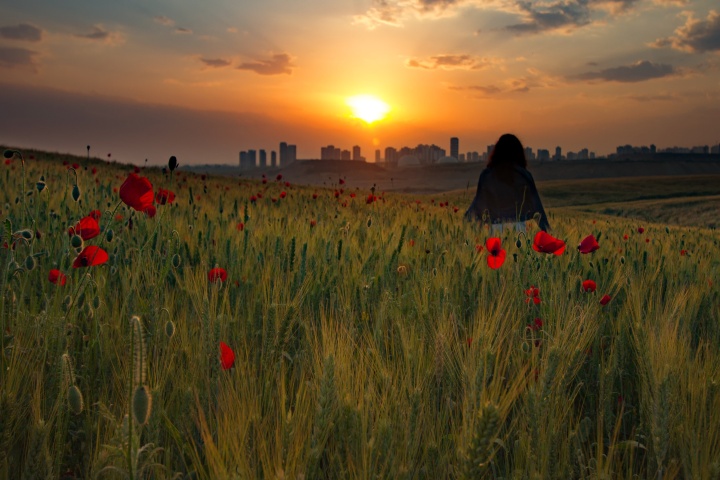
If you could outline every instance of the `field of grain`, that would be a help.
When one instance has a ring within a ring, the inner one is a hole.
[[[553,207],[552,199],[563,195],[539,188],[547,202],[553,236],[566,246],[535,249],[537,226],[529,222],[527,234],[508,230],[497,234],[461,219],[466,206],[461,193],[425,196],[356,189],[352,177],[337,177],[324,187],[298,187],[291,178],[241,179],[147,169],[42,153],[9,152],[0,170],[0,273],[2,344],[0,365],[0,478],[321,479],[560,478],[720,478],[720,232]],[[152,184],[148,205],[146,181]]]

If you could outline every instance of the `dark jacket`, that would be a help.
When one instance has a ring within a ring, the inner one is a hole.
[[[477,191],[472,203],[465,214],[465,218],[470,221],[477,220],[482,220],[489,223],[499,223],[525,221],[532,218],[535,214],[539,213],[539,227],[546,232],[550,227],[532,176],[528,170],[519,166],[514,166],[512,170],[504,181],[498,173],[497,168],[485,168],[479,178]]]

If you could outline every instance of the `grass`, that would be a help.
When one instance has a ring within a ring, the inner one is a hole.
[[[0,170],[0,207],[16,249],[0,248],[2,337],[0,389],[0,478],[345,478],[717,478],[720,474],[720,281],[719,232],[548,207],[554,235],[569,244],[561,256],[540,254],[531,249],[532,239],[507,230],[501,237],[508,256],[499,270],[489,270],[483,245],[490,232],[461,220],[465,205],[451,195],[430,198],[389,193],[367,204],[368,191],[355,191],[351,178],[326,190],[283,184],[287,180],[262,182],[144,170],[155,188],[169,188],[178,195],[173,205],[158,206],[154,219],[127,209],[114,191],[128,175],[129,167],[77,159],[78,201],[71,198],[75,177],[56,156],[38,153],[24,164],[28,190],[22,192],[23,170],[17,158]],[[76,255],[66,229],[95,209],[102,209],[102,235],[86,242],[106,249],[111,257],[103,266],[72,269]],[[223,370],[219,359],[220,340],[235,350],[234,368]],[[573,247],[593,233],[601,249],[583,256]],[[48,282],[48,270],[56,267],[69,277],[65,287]],[[208,270],[217,266],[227,270],[227,282],[209,283]],[[541,303],[525,302],[529,286],[539,287]],[[597,282],[597,292],[584,292],[580,285],[588,278]],[[33,186],[43,175],[46,188],[41,193]],[[24,228],[34,233],[28,241],[19,240]],[[598,300],[607,293],[613,299],[604,307]]]

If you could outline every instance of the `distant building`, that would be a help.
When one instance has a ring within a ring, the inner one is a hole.
[[[589,150],[586,148],[582,148],[578,153],[578,159],[581,160],[587,160],[589,157]],[[649,149],[648,152],[649,154]]]
[[[549,150],[545,149],[538,149],[537,152],[537,160],[541,161],[549,161],[550,159],[550,154]]]
[[[450,156],[456,158],[454,159],[459,160],[459,138],[457,137],[451,137],[450,140]]]
[[[376,149],[375,152],[375,162],[377,163],[381,162],[381,151],[378,149]]]
[[[553,160],[557,161],[562,160],[562,150],[560,146],[556,146],[555,151],[555,155],[553,156]]]
[[[241,151],[239,157],[239,165],[241,169],[251,169],[256,167],[256,150],[249,150],[247,151]]]
[[[264,169],[267,165],[267,155],[265,150],[260,148],[259,153],[259,167]]]
[[[399,158],[398,155],[398,150],[393,147],[386,147],[385,152],[385,163],[392,164],[396,164]]]
[[[286,163],[290,164],[296,161],[297,159],[297,146],[293,144],[291,144],[287,146],[287,158],[288,162]]]
[[[340,156],[341,160],[346,161],[350,161],[352,157],[351,156],[351,152],[348,150],[342,150]]]
[[[281,142],[279,145],[279,166],[285,166],[289,163],[288,160],[288,144],[285,142]]]
[[[277,165],[277,155],[276,151],[271,151],[271,167],[276,167]]]
[[[325,147],[321,147],[321,160],[342,160],[342,152],[340,148],[337,148],[333,145],[329,145]]]
[[[528,161],[534,161],[535,159],[535,155],[531,147],[527,146],[529,147],[525,147],[524,152],[525,152],[525,156]]]
[[[464,163],[466,161],[466,157],[464,153],[459,155],[459,158],[456,159],[459,161]]]
[[[352,147],[352,160],[357,161],[362,161],[363,159],[361,155],[361,147],[356,145]]]

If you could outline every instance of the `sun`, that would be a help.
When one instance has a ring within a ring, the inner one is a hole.
[[[378,98],[371,95],[356,95],[346,99],[346,104],[351,108],[353,117],[358,118],[369,124],[383,119],[391,109],[388,104]]]

